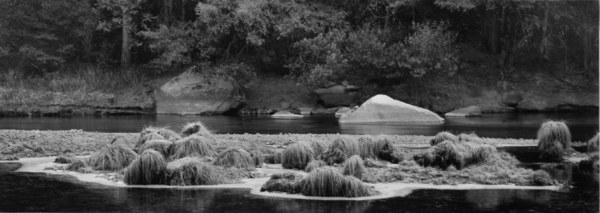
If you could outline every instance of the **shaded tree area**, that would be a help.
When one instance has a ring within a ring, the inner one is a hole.
[[[346,81],[376,91],[384,91],[392,86],[403,85],[417,93],[426,88],[430,79],[445,78],[473,70],[482,64],[489,65],[485,75],[503,80],[514,73],[529,72],[550,68],[565,74],[597,79],[598,61],[598,2],[583,0],[553,1],[529,0],[377,0],[370,1],[350,0],[162,0],[158,1],[136,0],[26,0],[0,0],[0,60],[1,72],[14,71],[26,77],[61,71],[73,64],[95,64],[110,69],[126,69],[133,66],[164,73],[195,64],[224,67],[223,71],[242,80],[261,73],[292,77],[316,88]]]

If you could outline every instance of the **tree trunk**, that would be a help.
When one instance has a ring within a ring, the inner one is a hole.
[[[124,8],[122,10],[122,41],[121,62],[121,67],[125,68],[130,66],[131,60],[131,43],[132,21],[133,23],[132,18],[130,14],[129,13],[128,9]]]

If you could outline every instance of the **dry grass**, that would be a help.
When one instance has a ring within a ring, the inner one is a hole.
[[[215,185],[220,184],[224,182],[217,172],[214,167],[201,158],[195,157],[185,157],[168,163],[166,167],[167,174],[169,178],[168,183],[170,185],[178,185],[182,186],[191,185]]]
[[[177,133],[165,127],[158,127],[151,126],[144,128],[140,133],[140,140],[144,139],[146,134],[154,133],[159,135],[164,138],[162,139],[168,140],[172,142],[176,142],[176,141],[181,139],[182,137]],[[140,144],[140,141],[138,141],[138,144]],[[148,140],[147,138],[146,141]]]
[[[600,133],[597,133],[596,135],[587,142],[587,150],[585,150],[589,153],[598,153],[599,151],[598,146],[599,148],[600,142],[600,137],[599,139]]]
[[[212,138],[196,135],[191,136],[187,137],[176,142],[171,145],[170,151],[172,159],[177,159],[187,157],[215,157],[217,154],[213,146],[214,142],[211,142]]]
[[[363,173],[365,169],[364,163],[361,157],[357,155],[354,155],[346,160],[346,162],[345,162],[342,170],[344,175],[350,175],[359,178],[361,178]]]
[[[100,170],[117,171],[122,169],[126,167],[138,156],[136,152],[129,148],[125,146],[117,144],[113,144],[103,149],[97,154],[93,155],[89,158],[89,165],[96,170]]]
[[[259,150],[255,149],[250,152],[250,154],[254,161],[256,167],[261,169],[264,163],[264,158],[262,152]]]
[[[494,155],[498,155],[498,151],[493,147],[488,145],[469,142],[460,142],[444,141],[431,148],[426,152],[414,157],[415,161],[424,166],[433,166],[445,169],[451,166],[455,167],[457,169],[461,169],[470,165],[488,162]]]
[[[212,134],[206,127],[202,122],[198,121],[197,122],[189,123],[184,126],[181,132],[181,134],[184,138],[185,137],[196,134],[202,136],[211,136]]]
[[[166,157],[169,155],[169,146],[171,146],[172,142],[165,140],[152,140],[147,142],[146,142],[138,148],[138,153],[142,153],[146,150],[151,149],[157,151],[161,153]]]
[[[147,141],[160,140],[167,140],[159,134],[152,132],[145,133],[143,132],[141,133],[137,143],[135,144],[134,149],[134,150],[138,151],[140,147],[146,143]]]
[[[340,163],[344,162],[348,156],[357,155],[361,153],[359,144],[355,141],[351,139],[346,139],[338,138],[331,144],[326,152],[322,154],[322,159],[329,164]]]
[[[560,121],[547,121],[541,125],[537,133],[538,147],[540,154],[541,159],[547,161],[561,161],[565,151],[569,150],[571,146],[571,135],[569,129],[565,123]]]
[[[319,141],[312,141],[308,142],[304,141],[302,141],[298,143],[303,143],[309,145],[311,148],[313,152],[314,157],[317,158],[324,152],[325,152],[327,148],[327,144],[325,142]]]
[[[305,172],[310,172],[317,168],[323,167],[328,165],[327,164],[327,163],[321,160],[311,160],[304,169]]]
[[[299,183],[300,193],[307,196],[334,197],[358,197],[374,195],[374,192],[371,187],[365,185],[362,181],[350,176],[345,176],[338,172],[335,168],[329,167],[322,167],[314,170]]]
[[[85,161],[81,159],[75,158],[71,164],[66,168],[67,170],[72,171],[83,173],[90,173],[92,170],[93,169],[89,167]]]
[[[274,164],[280,164],[282,161],[282,151],[280,150],[276,150],[271,154],[266,154],[264,155],[264,159],[265,163]]]
[[[397,163],[403,160],[403,156],[396,149],[390,141],[386,139],[372,140],[370,138],[362,137],[358,141],[360,148],[360,156],[363,158],[371,158],[385,160],[393,163]]]
[[[283,151],[282,156],[282,164],[283,168],[290,169],[298,169],[303,170],[307,165],[310,161],[314,159],[313,149],[309,145],[302,143],[295,143],[290,145]]]
[[[430,141],[430,145],[433,146],[434,146],[444,141],[450,141],[459,142],[458,137],[451,133],[446,131],[444,131],[437,133]]]
[[[76,158],[76,156],[74,154],[70,153],[69,154],[61,155],[57,157],[54,161],[55,163],[64,164],[68,164],[73,162]]]
[[[467,133],[460,133],[458,137],[458,141],[463,142],[470,142],[479,143],[483,143],[483,141],[480,137],[473,133],[465,134]]]
[[[247,169],[251,170],[255,168],[255,161],[247,151],[239,147],[232,147],[227,149],[220,153],[215,162],[215,165],[223,166],[228,167],[233,167]]]
[[[142,185],[159,184],[164,183],[165,176],[165,172],[167,164],[165,157],[157,151],[153,150],[146,150],[126,168],[124,178],[124,183],[131,185]]]

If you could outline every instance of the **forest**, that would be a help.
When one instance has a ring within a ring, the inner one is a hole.
[[[418,105],[431,106],[440,98],[452,99],[452,93],[438,86],[453,83],[477,87],[489,85],[505,90],[511,90],[511,84],[541,74],[573,88],[598,90],[598,2],[593,0],[544,1],[540,0],[311,0],[154,0],[0,0],[0,66],[0,81],[6,85],[49,76],[77,75],[82,68],[121,77],[125,85],[139,74],[151,79],[156,76],[171,75],[193,65],[200,65],[208,71],[231,76],[243,83],[265,76],[297,80],[310,88],[326,87],[344,82],[359,86],[365,96],[385,92]]]

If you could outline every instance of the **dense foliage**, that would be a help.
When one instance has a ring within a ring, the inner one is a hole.
[[[383,87],[392,85],[422,83],[424,79],[450,76],[479,64],[492,64],[503,78],[520,67],[552,63],[574,73],[589,77],[596,74],[598,63],[598,1],[573,1],[499,0],[376,0],[372,1],[340,0],[169,0],[154,1],[134,0],[66,0],[62,1],[40,0],[0,0],[0,61],[1,73],[16,72],[26,75],[37,75],[64,69],[68,64],[93,63],[108,67],[144,66],[156,70],[166,71],[195,64],[221,67],[214,70],[243,74],[241,78],[247,78],[254,72],[287,75],[314,86],[321,86],[344,81],[363,86],[368,85]]]

